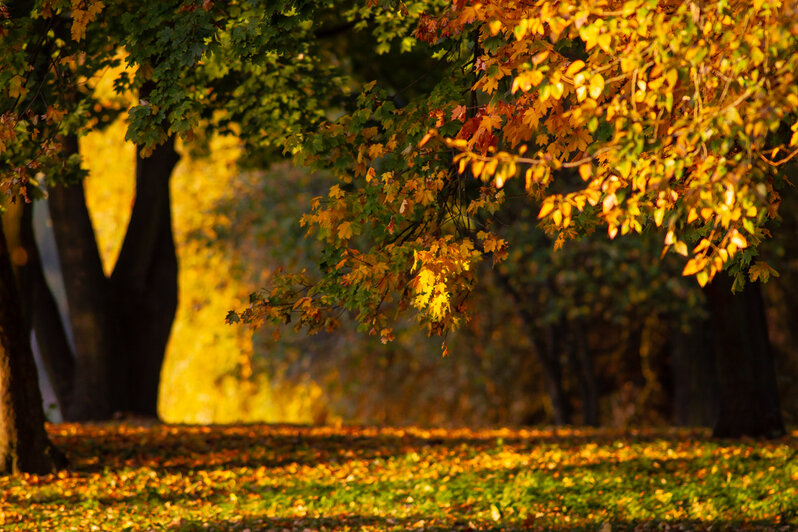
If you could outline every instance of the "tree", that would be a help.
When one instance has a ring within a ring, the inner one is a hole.
[[[381,89],[368,86],[360,98],[361,109],[337,120],[304,145],[303,161],[334,171],[340,179],[325,198],[318,199],[304,221],[327,243],[321,277],[287,273],[258,295],[249,309],[229,319],[285,321],[291,315],[314,331],[335,325],[335,313],[342,307],[356,312],[365,330],[390,339],[389,300],[413,311],[430,332],[445,334],[469,317],[468,295],[478,280],[476,262],[487,256],[497,263],[505,259],[509,243],[497,234],[496,216],[505,204],[504,184],[519,178],[531,199],[539,204],[539,222],[559,245],[604,225],[610,238],[661,229],[664,250],[688,257],[682,272],[705,287],[724,269],[732,276],[734,289],[742,289],[746,274],[753,280],[766,280],[772,269],[755,256],[777,214],[785,179],[778,169],[798,151],[798,42],[796,5],[771,2],[664,3],[640,0],[598,6],[588,2],[518,4],[500,0],[483,3],[455,0],[448,9],[422,17],[416,33],[449,74],[434,90],[399,109]],[[733,411],[729,427],[716,427],[717,435],[773,435],[783,432],[777,406],[769,397],[753,395],[746,399],[763,404],[768,422],[754,428],[745,412]],[[582,181],[568,189],[558,187],[570,170],[576,170]],[[766,353],[754,348],[747,359],[767,361]],[[775,389],[774,381],[763,374],[765,388]],[[721,342],[729,330],[714,327]]]
[[[5,72],[9,80],[7,98],[26,104],[25,112],[36,118],[14,124],[17,130],[35,131],[38,115],[47,116],[52,130],[28,135],[26,148],[39,169],[47,168],[45,154],[55,163],[71,160],[72,173],[58,176],[46,171],[51,214],[66,285],[76,349],[73,362],[68,349],[44,350],[48,366],[73,371],[74,377],[57,370],[56,386],[68,417],[75,419],[100,419],[122,410],[155,416],[160,370],[177,302],[177,268],[171,224],[169,178],[179,158],[174,147],[178,135],[185,143],[214,131],[237,132],[252,146],[269,153],[282,144],[284,135],[319,120],[327,100],[339,94],[330,88],[340,83],[312,50],[314,40],[307,21],[314,4],[295,7],[293,2],[271,3],[266,9],[257,2],[215,7],[213,2],[152,2],[139,4],[55,1],[38,6],[34,3],[21,4],[7,15],[7,43],[21,51],[19,56],[9,58]],[[136,200],[121,254],[110,277],[104,275],[80,180],[78,136],[89,129],[102,127],[124,110],[125,101],[100,102],[91,91],[93,75],[120,62],[118,50],[124,49],[131,70],[123,72],[114,83],[118,93],[136,94],[138,103],[129,112],[129,138],[138,144]],[[27,307],[39,306],[32,283],[24,293]],[[67,345],[62,332],[49,328],[39,336],[61,338],[60,347]],[[22,217],[19,234],[30,233],[30,217]],[[11,178],[26,184],[32,176],[27,173]],[[37,329],[47,327],[47,322],[32,320]],[[39,66],[29,74],[24,67],[35,63]],[[26,140],[16,136],[10,148]],[[45,312],[34,308],[33,317]]]
[[[51,443],[44,429],[44,414],[36,369],[31,350],[27,330],[24,326],[16,283],[11,266],[11,257],[3,232],[0,230],[0,474],[13,474],[21,472],[42,474],[51,472],[65,465],[64,457]]]

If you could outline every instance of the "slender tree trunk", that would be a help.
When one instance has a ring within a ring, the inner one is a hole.
[[[760,286],[750,282],[740,294],[731,294],[731,280],[723,272],[705,289],[710,309],[719,387],[719,404],[718,419],[713,431],[716,437],[737,437],[745,435],[757,437],[777,437],[783,435],[785,431],[781,415],[774,367]]]
[[[65,465],[64,456],[51,444],[44,427],[44,415],[35,364],[30,347],[29,335],[25,329],[16,283],[11,265],[11,259],[4,233],[0,226],[0,474],[13,474],[21,472],[45,474]]]
[[[33,231],[33,204],[19,201],[7,205],[3,217],[3,225],[21,300],[25,331],[34,329],[45,371],[63,411],[67,410],[71,402],[74,373],[74,359],[59,312],[56,301],[47,283]]]

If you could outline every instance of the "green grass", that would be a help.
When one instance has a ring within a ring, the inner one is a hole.
[[[358,428],[314,428],[254,426],[220,427],[155,426],[150,428],[118,425],[54,425],[49,432],[73,463],[71,470],[57,475],[0,478],[0,529],[5,530],[448,530],[524,530],[725,529],[798,529],[798,432],[776,441],[713,441],[702,431],[668,430],[613,431],[609,430],[494,430],[486,431]]]

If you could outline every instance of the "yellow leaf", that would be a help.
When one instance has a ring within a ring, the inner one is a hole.
[[[538,215],[538,219],[542,219],[546,217],[554,208],[553,201],[546,200],[541,207]]]
[[[594,74],[590,80],[590,87],[589,91],[590,95],[593,99],[597,99],[601,94],[604,88],[605,84],[604,78],[599,74]]]
[[[617,197],[614,193],[606,196],[605,197],[602,204],[602,213],[606,214],[611,211],[614,207],[618,205]]]
[[[586,163],[579,166],[579,174],[581,178],[585,181],[589,180],[592,175],[592,166],[590,163]]]
[[[338,228],[337,234],[340,239],[345,240],[351,238],[353,234],[351,223],[347,221],[340,224]]]
[[[497,506],[492,504],[490,507],[491,517],[494,521],[500,521],[502,517],[501,513],[497,507]]]
[[[605,52],[609,53],[611,44],[612,36],[610,33],[605,33],[598,36],[597,42],[600,48]]]
[[[692,275],[703,270],[707,263],[707,259],[704,257],[695,257],[687,262],[683,270],[682,275],[687,276]]]
[[[674,250],[679,254],[686,257],[688,254],[688,249],[686,243],[682,242],[683,241],[679,241],[674,244]]]
[[[556,99],[560,99],[564,91],[564,86],[562,82],[557,82],[559,83],[553,84],[551,85],[550,94]]]
[[[534,65],[537,65],[543,62],[548,57],[550,53],[548,49],[538,53],[533,57],[532,61]]]
[[[329,193],[329,197],[335,199],[343,197],[344,193],[340,188],[339,185],[333,185],[330,189]]]
[[[655,211],[654,216],[654,220],[657,227],[661,226],[664,218],[665,210],[664,208],[660,208]]]
[[[566,71],[567,76],[571,77],[585,67],[585,62],[581,60],[577,60],[571,63]]]
[[[25,78],[19,75],[15,75],[10,79],[9,86],[9,95],[13,98],[17,98],[23,96],[27,93],[27,89],[24,88]]]
[[[479,178],[482,173],[483,169],[485,165],[485,162],[481,160],[474,160],[471,167],[472,169],[472,173],[474,177]]]
[[[493,20],[488,24],[490,31],[491,35],[494,36],[498,34],[501,29],[502,25],[501,21],[497,20]]]
[[[696,254],[700,253],[705,250],[708,249],[711,244],[711,242],[707,239],[705,238],[700,241],[698,245],[694,248],[693,253]]]
[[[667,81],[670,87],[674,86],[678,80],[678,73],[677,69],[673,68],[674,69],[670,69],[666,75]]]
[[[743,235],[738,231],[734,230],[730,236],[731,242],[735,244],[738,248],[742,249],[747,247],[748,245],[747,241]]]

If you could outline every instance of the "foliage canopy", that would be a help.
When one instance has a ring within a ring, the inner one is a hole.
[[[390,340],[393,313],[410,307],[431,332],[442,333],[457,327],[469,315],[468,296],[478,278],[477,263],[487,257],[497,263],[505,260],[510,243],[501,237],[499,220],[509,196],[523,192],[537,206],[540,223],[559,246],[604,226],[609,237],[660,229],[664,252],[673,251],[688,258],[682,272],[706,286],[720,270],[729,269],[739,288],[746,278],[766,280],[774,270],[755,256],[778,214],[782,189],[789,183],[782,169],[798,152],[798,6],[791,2],[661,2],[641,0],[622,2],[474,2],[455,0],[440,10],[430,5],[420,17],[415,33],[424,52],[438,61],[436,87],[402,106],[381,86],[367,85],[358,99],[359,109],[325,125],[318,134],[305,139],[299,154],[305,164],[332,171],[339,179],[326,196],[317,198],[303,222],[327,244],[320,279],[306,273],[282,275],[271,288],[255,295],[243,318],[257,324],[266,319],[285,321],[295,314],[312,331],[335,327],[340,308],[356,311],[364,329]]]

